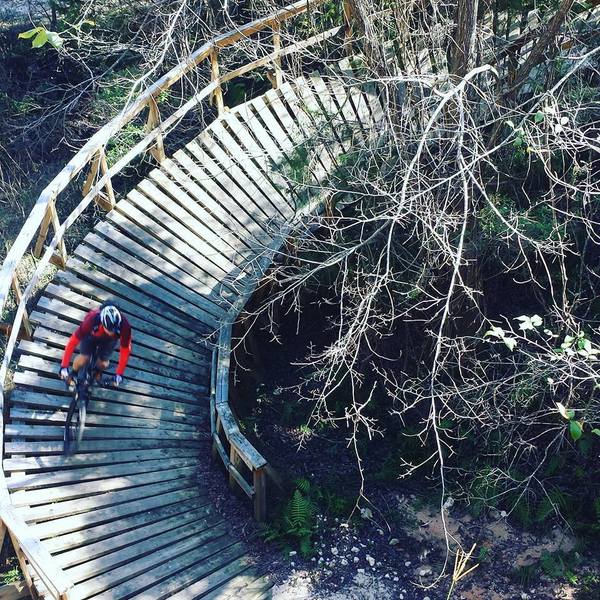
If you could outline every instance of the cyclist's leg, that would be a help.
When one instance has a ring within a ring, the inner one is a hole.
[[[110,357],[114,350],[117,344],[118,340],[117,338],[109,338],[102,341],[98,344],[96,367],[99,371],[105,370],[109,367]]]
[[[78,372],[79,370],[87,365],[90,359],[90,354],[84,354],[82,351],[75,359],[73,363],[73,370],[74,372]]]

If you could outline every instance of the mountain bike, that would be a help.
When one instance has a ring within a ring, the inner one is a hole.
[[[88,405],[91,395],[90,389],[92,385],[98,385],[106,387],[114,384],[114,378],[109,376],[104,376],[98,377],[99,373],[95,367],[97,360],[97,351],[93,351],[87,364],[76,372],[70,371],[70,377],[66,382],[68,389],[73,389],[73,397],[70,403],[65,423],[63,453],[69,455],[82,440],[85,426]]]

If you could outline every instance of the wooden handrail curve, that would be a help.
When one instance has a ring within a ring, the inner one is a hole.
[[[328,198],[324,195],[315,197],[297,212],[295,221],[286,223],[265,249],[249,281],[245,284],[242,292],[230,308],[221,325],[217,342],[213,349],[211,387],[211,433],[213,441],[213,454],[219,455],[230,475],[230,483],[238,485],[254,503],[254,515],[257,521],[264,521],[266,516],[266,477],[267,461],[239,430],[238,424],[229,404],[229,375],[231,348],[232,327],[262,278],[271,264],[276,253],[288,237],[296,222],[306,215],[316,213],[324,208]],[[252,483],[245,481],[238,469],[239,461],[243,462],[252,474]],[[222,434],[229,446],[229,455],[223,443]]]
[[[187,101],[166,119],[156,122],[151,131],[112,166],[108,167],[103,159],[103,151],[109,141],[144,109],[151,107],[159,93],[169,88],[202,61],[209,58],[215,48],[224,48],[271,26],[278,36],[281,23],[322,3],[325,0],[300,0],[277,11],[268,17],[251,22],[235,30],[221,34],[207,42],[138,96],[113,119],[94,134],[41,193],[5,259],[0,270],[0,313],[4,310],[11,286],[15,285],[16,271],[24,255],[32,244],[36,232],[53,225],[54,235],[37,264],[36,269],[22,293],[17,286],[17,307],[0,368],[0,438],[2,458],[4,446],[4,427],[1,418],[4,402],[4,385],[21,325],[27,322],[26,305],[43,273],[54,257],[57,247],[64,256],[63,235],[104,188],[108,188],[113,177],[154,144],[162,140],[190,110],[219,90],[222,84],[252,70],[270,63],[276,64],[280,58],[327,39],[341,31],[338,27],[282,49],[279,38],[275,52],[218,77]],[[0,528],[1,538],[8,530],[29,587],[34,589],[29,569],[38,577],[50,595],[58,600],[67,599],[71,583],[52,557],[30,533],[27,525],[12,509],[4,476],[0,470]],[[226,438],[236,454],[255,474],[254,488],[264,488],[264,469],[266,462],[241,433],[228,404],[229,351],[223,353],[215,372],[218,394],[213,400],[219,421],[224,427]],[[93,186],[91,177],[84,187],[84,197],[63,222],[59,224],[54,205],[59,195],[77,175],[96,158],[98,164],[103,165],[102,174]],[[225,332],[229,331],[229,344],[231,337],[231,326],[254,288],[255,282],[241,304],[235,303],[221,329],[223,348],[228,347]],[[236,479],[243,489],[243,479],[240,474]]]

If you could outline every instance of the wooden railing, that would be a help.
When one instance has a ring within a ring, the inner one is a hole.
[[[238,424],[229,404],[229,388],[232,327],[258,284],[271,264],[274,256],[289,235],[295,224],[294,220],[285,224],[262,254],[252,276],[228,312],[219,331],[218,339],[213,349],[212,366],[210,407],[213,454],[220,457],[229,474],[230,486],[237,486],[254,502],[254,515],[257,521],[264,521],[267,509],[266,477],[268,466],[267,462],[240,431]],[[317,213],[327,205],[329,194],[315,197],[297,212],[296,218],[301,220],[304,215]],[[245,467],[251,475],[249,482],[244,476],[241,470]]]
[[[282,58],[328,39],[349,28],[346,24],[282,48],[281,24],[321,4],[325,0],[300,0],[265,18],[257,20],[211,39],[138,96],[111,121],[95,133],[42,192],[9,251],[0,271],[0,315],[5,308],[11,288],[17,305],[9,332],[4,356],[0,368],[0,445],[4,448],[2,415],[4,404],[3,389],[18,336],[31,337],[32,330],[27,311],[27,303],[49,263],[64,267],[68,258],[63,235],[94,200],[105,209],[111,209],[116,202],[111,180],[136,158],[149,151],[159,163],[165,158],[163,143],[165,137],[187,113],[204,100],[213,99],[219,113],[225,110],[222,89],[224,83],[265,65],[273,65],[272,86],[277,88],[282,82]],[[266,462],[241,434],[228,403],[228,381],[231,326],[254,287],[249,286],[242,302],[233,307],[220,331],[213,392],[211,418],[215,447],[228,469],[232,483],[236,482],[248,495],[254,497],[256,517],[262,519],[265,513],[265,472]],[[13,511],[3,474],[0,470],[0,538],[9,533],[29,587],[34,595],[37,579],[42,584],[45,594],[57,599],[67,598],[72,584],[38,540],[30,535],[28,525]],[[160,93],[168,89],[206,59],[210,64],[211,83],[197,93],[166,119],[161,120],[157,99]],[[218,51],[266,29],[271,29],[274,52],[225,74],[219,72]],[[129,123],[147,108],[147,135],[113,165],[109,166],[105,152],[108,143]],[[59,195],[89,165],[89,172],[83,187],[83,198],[61,224],[56,208]],[[33,255],[38,259],[35,271],[23,289],[16,271],[25,254],[33,246]],[[243,462],[253,474],[253,482],[248,484],[238,468]],[[50,225],[55,233],[48,244]],[[224,450],[229,445],[229,456]]]

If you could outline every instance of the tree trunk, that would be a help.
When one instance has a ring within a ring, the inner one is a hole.
[[[458,0],[456,12],[456,27],[454,36],[450,42],[449,63],[449,72],[462,78],[474,66],[475,54],[475,39],[478,9],[478,4],[479,0]]]

